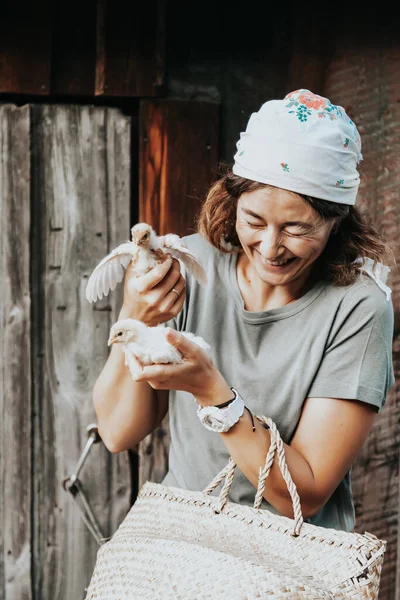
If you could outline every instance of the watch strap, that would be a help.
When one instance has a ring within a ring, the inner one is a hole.
[[[225,402],[217,405],[212,405],[216,408],[222,409],[228,406],[235,400],[237,396],[237,392],[231,387],[230,389],[232,390],[234,394],[233,398],[232,398]]]

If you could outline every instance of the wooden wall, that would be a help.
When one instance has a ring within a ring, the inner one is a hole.
[[[175,209],[180,232],[193,225],[194,213],[207,186],[211,183],[218,150],[217,139],[219,110],[217,105],[175,101],[144,101],[139,117],[132,119],[117,109],[68,105],[27,105],[21,108],[6,103],[0,107],[2,261],[0,274],[6,294],[0,304],[2,349],[1,358],[0,482],[4,497],[0,505],[0,600],[80,600],[92,572],[98,547],[62,482],[74,472],[87,439],[87,426],[96,422],[91,397],[93,385],[108,356],[107,335],[120,307],[122,287],[92,305],[85,299],[86,280],[100,259],[130,236],[131,205],[140,181],[141,207],[155,207],[145,216],[162,233],[173,225],[168,219]],[[101,444],[93,445],[79,480],[104,537],[112,535],[129,509],[136,484],[131,482],[128,454],[112,455]],[[159,431],[142,445],[155,458],[166,449],[166,438]],[[193,157],[185,151],[188,137],[198,145]],[[147,459],[150,478],[161,462]],[[131,146],[140,147],[140,169],[135,161],[139,152]],[[181,183],[172,195],[172,182]],[[168,169],[170,180],[161,166]],[[141,126],[140,142],[137,123]]]
[[[57,0],[39,0],[28,3],[5,2],[2,8],[0,23],[0,93],[17,94],[33,94],[41,96],[138,96],[143,97],[159,95],[164,82],[165,62],[165,0],[148,0],[144,2],[125,2],[121,0]]]
[[[1,278],[4,295],[1,301],[1,391],[0,452],[1,520],[0,599],[5,600],[83,600],[98,547],[83,523],[79,512],[62,485],[64,479],[73,473],[87,438],[86,427],[95,420],[91,397],[93,384],[108,354],[107,335],[118,305],[118,293],[91,306],[84,295],[87,278],[97,261],[129,233],[130,203],[130,119],[114,109],[66,106],[25,106],[3,105],[0,109],[1,183],[1,233],[2,247]],[[83,488],[105,537],[112,534],[130,507],[130,471],[126,454],[110,455],[102,444],[94,445],[80,476]]]

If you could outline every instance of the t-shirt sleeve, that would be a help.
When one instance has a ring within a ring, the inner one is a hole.
[[[373,285],[359,286],[343,302],[333,322],[322,359],[308,393],[307,397],[325,397],[360,400],[376,407],[378,411],[385,405],[388,391],[394,384],[394,378],[392,356],[393,331],[394,323],[392,301],[388,300],[378,287]]]

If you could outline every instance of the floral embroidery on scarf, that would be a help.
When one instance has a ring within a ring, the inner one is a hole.
[[[336,120],[336,118],[342,116],[342,110],[337,106],[332,104],[329,100],[315,94],[307,90],[302,89],[291,93],[286,96],[289,101],[286,107],[294,110],[288,110],[289,114],[295,114],[299,121],[305,122],[314,112],[318,118],[322,119],[327,117],[331,120]]]
[[[342,178],[340,181],[339,179],[336,183],[336,186],[339,187],[343,185],[344,184],[344,180]]]
[[[345,139],[344,148],[348,148],[349,142],[350,142],[349,138],[347,138]]]
[[[239,152],[239,156],[242,156],[244,154],[244,150],[243,150]]]
[[[287,163],[280,163],[283,170],[283,171],[287,172],[291,172],[290,171],[289,167]]]

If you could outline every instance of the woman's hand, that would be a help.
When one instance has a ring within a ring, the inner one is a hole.
[[[180,333],[168,327],[166,333],[168,342],[177,348],[183,356],[183,363],[177,364],[160,364],[148,366],[144,366],[140,374],[136,377],[136,381],[146,381],[155,389],[181,390],[192,394],[202,406],[220,404],[232,398],[232,391],[206,351]]]
[[[124,299],[119,318],[133,318],[142,321],[149,326],[155,326],[171,319],[179,313],[185,300],[185,280],[180,272],[180,265],[177,259],[169,258],[141,277],[134,277],[131,265],[127,268],[124,285]]]

